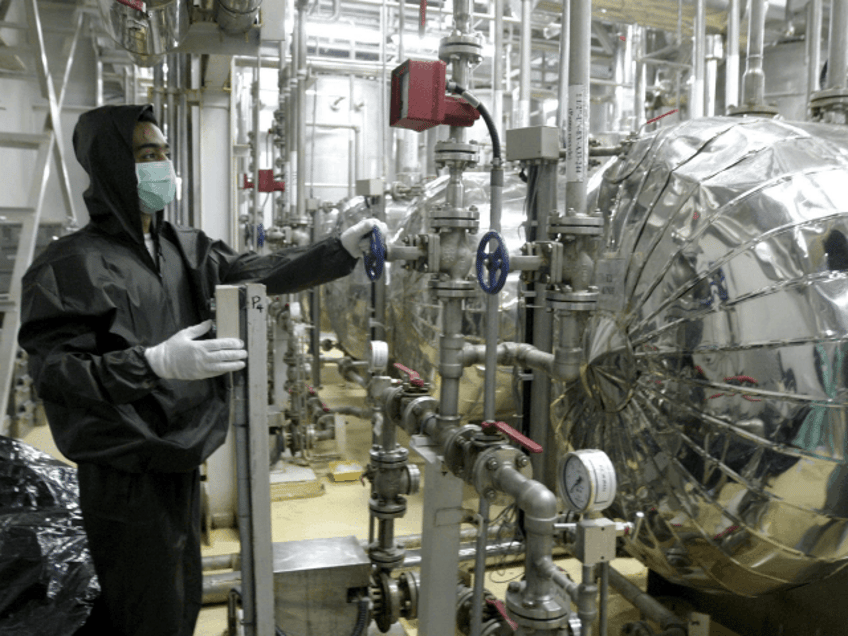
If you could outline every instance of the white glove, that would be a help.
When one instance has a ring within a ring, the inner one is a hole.
[[[380,230],[384,244],[387,240],[388,229],[385,223],[375,218],[368,218],[360,221],[342,233],[340,240],[343,246],[354,258],[358,258],[370,250],[370,234],[375,225]]]
[[[145,350],[144,354],[154,372],[160,377],[165,379],[196,380],[209,378],[245,368],[244,360],[247,356],[243,341],[233,338],[225,338],[206,340],[195,340],[210,330],[213,321],[208,320],[202,323],[183,329],[164,342]]]

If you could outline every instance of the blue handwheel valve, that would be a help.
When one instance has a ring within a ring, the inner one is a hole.
[[[381,277],[384,267],[386,255],[386,248],[380,231],[377,227],[373,227],[371,232],[370,243],[370,250],[364,255],[364,264],[366,273],[371,281],[376,281]]]
[[[478,246],[476,263],[478,283],[484,292],[490,294],[496,294],[501,291],[506,281],[509,270],[509,256],[504,240],[496,231],[490,231],[483,236]],[[492,252],[487,251],[490,243],[493,239],[497,244]]]

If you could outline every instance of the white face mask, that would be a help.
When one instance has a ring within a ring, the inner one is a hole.
[[[175,198],[176,190],[176,177],[172,162],[168,160],[163,161],[136,163],[136,170],[138,182],[138,192],[141,210],[145,213],[151,215],[162,209]]]

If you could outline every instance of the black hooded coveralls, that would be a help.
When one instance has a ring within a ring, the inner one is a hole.
[[[291,293],[349,274],[357,262],[334,237],[308,247],[268,255],[240,254],[196,229],[174,226],[159,212],[152,226],[158,259],[154,260],[144,244],[132,142],[137,121],[154,121],[151,106],[106,106],[82,114],[73,134],[74,150],[92,183],[83,195],[92,221],[85,228],[51,243],[29,268],[23,280],[22,321],[18,342],[29,354],[30,371],[60,452],[78,464],[81,506],[94,564],[103,590],[89,622],[111,636],[192,636],[201,603],[202,583],[198,468],[226,438],[229,412],[225,377],[193,381],[165,380],[155,375],[142,352],[184,329],[211,317],[208,306],[216,285],[255,281],[266,285],[269,294]]]

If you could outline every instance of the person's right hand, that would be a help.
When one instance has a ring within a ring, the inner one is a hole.
[[[165,341],[144,351],[145,356],[154,372],[160,377],[166,379],[193,380],[206,379],[244,368],[247,353],[241,340],[233,338],[225,338],[206,340],[195,340],[210,330],[213,321],[208,320],[202,323],[183,329]]]

